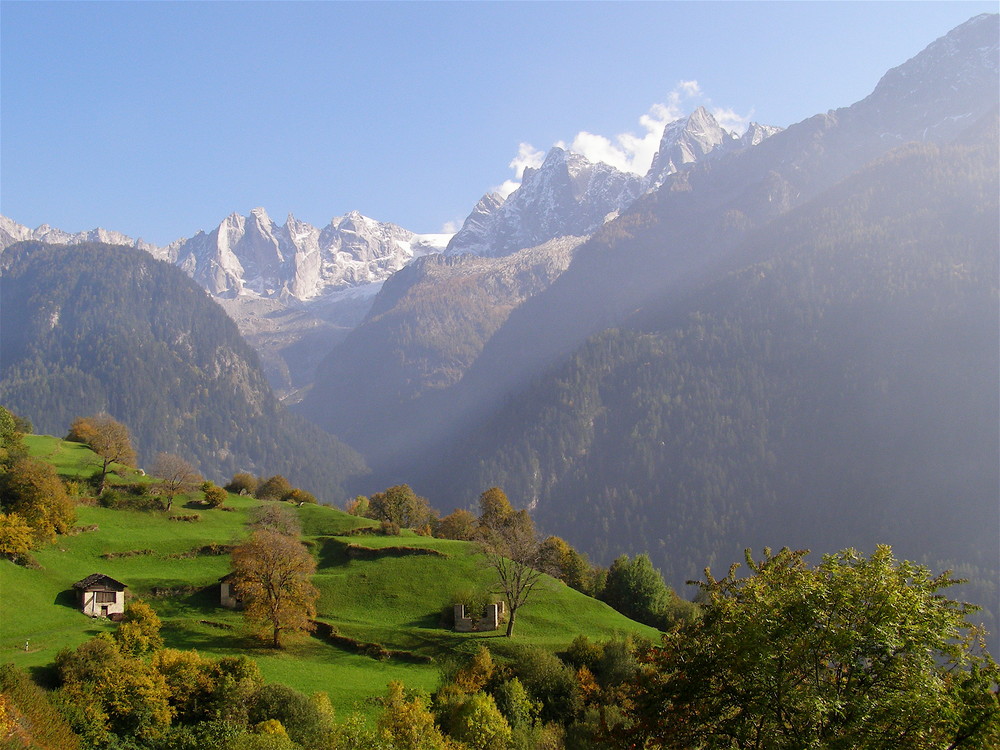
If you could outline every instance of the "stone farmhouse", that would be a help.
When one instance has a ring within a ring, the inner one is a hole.
[[[94,573],[72,585],[78,592],[78,603],[82,612],[92,617],[102,617],[109,618],[123,614],[125,606],[125,594],[126,584],[100,573]]]

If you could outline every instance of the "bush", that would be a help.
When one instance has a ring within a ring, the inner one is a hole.
[[[261,688],[250,710],[249,719],[252,724],[273,720],[279,721],[292,740],[306,747],[317,747],[332,728],[328,718],[321,709],[318,701],[290,687],[276,683],[266,685]]]
[[[211,482],[206,482],[202,485],[202,489],[204,496],[204,503],[211,508],[218,508],[222,506],[227,498],[227,491]]]
[[[241,495],[253,495],[256,491],[258,484],[258,479],[251,474],[246,472],[238,472],[232,476],[231,481],[223,488],[229,492]]]
[[[137,510],[144,511],[165,510],[166,506],[162,499],[150,493],[150,484],[130,484],[128,485],[120,485],[106,489],[98,498],[98,504],[102,507],[123,510]]]
[[[574,671],[553,654],[539,647],[521,647],[516,650],[512,667],[531,697],[542,704],[540,715],[543,722],[553,721],[568,724],[578,715],[582,707],[582,700]]]
[[[318,504],[317,498],[311,492],[297,488],[293,488],[282,497],[282,500],[299,505],[307,503],[312,504]]]
[[[264,500],[279,500],[289,493],[293,488],[286,478],[281,475],[275,475],[267,479],[259,482],[254,493],[255,497]]]

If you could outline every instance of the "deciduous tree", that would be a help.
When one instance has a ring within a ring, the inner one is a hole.
[[[884,545],[867,558],[852,550],[825,556],[815,569],[806,564],[804,551],[769,552],[758,562],[747,553],[748,576],[737,577],[735,564],[726,577],[718,581],[706,570],[704,616],[680,631],[667,634],[663,646],[652,651],[650,678],[636,690],[635,731],[624,740],[627,746],[678,748],[857,748],[870,749],[993,748],[1000,742],[1000,710],[996,688],[1000,673],[995,662],[977,644],[976,632],[965,622],[973,607],[947,598],[939,592],[956,582],[946,574],[934,576],[924,566],[896,561]]]
[[[675,623],[693,620],[697,612],[696,606],[679,598],[673,590],[666,585],[662,575],[653,565],[648,555],[640,554],[631,559],[626,555],[621,555],[612,564],[607,573],[607,579],[600,598],[618,611],[633,619],[656,628],[667,629]]]
[[[546,566],[546,555],[531,518],[526,510],[514,511],[502,490],[498,488],[492,488],[482,494],[480,500],[481,510],[478,534],[481,548],[490,566],[496,572],[498,584],[506,602],[508,618],[506,636],[512,638],[517,612],[525,603],[543,574]]]
[[[271,504],[265,504],[251,511],[249,523],[249,528],[254,531],[267,530],[293,537],[298,537],[301,532],[301,523],[295,511],[286,506]]]
[[[104,491],[107,476],[112,462],[134,467],[136,458],[129,430],[125,425],[106,414],[100,414],[87,417],[79,418],[73,422],[67,439],[86,443],[97,455],[101,461],[98,492]]]
[[[249,620],[270,631],[274,648],[281,648],[282,634],[308,632],[312,627],[311,620],[316,616],[315,604],[320,594],[310,581],[316,569],[315,561],[303,545],[296,538],[268,530],[260,530],[253,533],[248,541],[234,549],[232,555],[236,593],[244,604],[244,613]]]
[[[140,600],[134,600],[126,606],[120,623],[114,635],[120,651],[124,654],[135,656],[143,656],[163,647],[163,641],[160,632],[162,624],[156,612],[147,604]]]
[[[162,494],[168,496],[168,510],[176,495],[191,491],[197,487],[202,481],[202,477],[190,462],[176,454],[162,452],[157,454],[150,473],[162,480],[159,488]]]
[[[293,489],[290,483],[283,475],[275,475],[265,479],[259,480],[254,493],[255,497],[266,500],[280,500]]]
[[[395,750],[445,750],[446,740],[435,724],[433,714],[429,711],[423,698],[419,696],[406,696],[402,683],[393,680],[388,686],[388,695],[385,701],[385,707],[377,722],[379,737]]]
[[[247,472],[236,472],[233,476],[230,482],[224,488],[229,492],[241,495],[251,495],[255,493],[258,484],[258,480],[254,475]]]
[[[75,708],[73,719],[74,729],[82,733],[92,746],[108,746],[112,734],[137,737],[141,741],[153,739],[164,732],[170,724],[173,713],[168,701],[169,691],[163,676],[144,660],[123,654],[110,636],[102,634],[82,644],[73,651],[66,649],[57,654],[55,662],[62,682],[62,692]]]
[[[417,528],[429,522],[433,515],[427,499],[417,495],[407,484],[388,487],[385,491],[373,494],[369,499],[368,517],[394,524],[401,528]]]
[[[18,417],[4,407],[0,406],[0,469],[7,466],[17,459],[23,457],[26,453],[26,448],[23,441],[23,431]]]
[[[32,530],[28,523],[16,513],[5,514],[0,512],[0,557],[15,560],[29,551],[33,545],[34,541]]]
[[[50,464],[28,457],[17,459],[7,472],[0,477],[0,501],[5,512],[15,513],[29,525],[36,540],[44,542],[51,541],[57,533],[66,533],[76,520],[76,510],[55,470]]]
[[[471,540],[475,538],[476,518],[470,511],[463,509],[457,509],[441,519],[435,535],[441,538],[464,540]]]

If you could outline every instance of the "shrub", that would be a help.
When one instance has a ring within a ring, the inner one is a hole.
[[[98,504],[102,507],[123,510],[133,510],[144,511],[165,510],[166,506],[162,499],[150,494],[150,486],[146,484],[118,485],[107,489],[98,497]]]
[[[246,472],[238,472],[232,476],[231,481],[223,488],[229,492],[241,495],[253,495],[256,491],[258,484],[258,479],[251,474]]]
[[[311,492],[297,488],[293,488],[282,497],[282,500],[299,505],[307,503],[312,504],[318,504],[317,498]]]
[[[211,508],[218,508],[222,506],[227,498],[227,491],[211,482],[206,482],[202,485],[202,489],[204,496],[204,503]]]
[[[552,653],[537,647],[522,647],[517,649],[512,667],[531,697],[542,704],[540,715],[542,720],[568,723],[579,714],[582,703],[575,672]]]
[[[267,500],[279,500],[293,489],[287,479],[281,475],[275,475],[265,480],[259,481],[254,494],[258,499]]]
[[[250,723],[257,724],[270,720],[276,720],[284,727],[292,740],[306,747],[317,747],[329,733],[333,726],[328,711],[324,711],[322,701],[308,696],[301,692],[282,684],[273,683],[262,686],[249,712]]]

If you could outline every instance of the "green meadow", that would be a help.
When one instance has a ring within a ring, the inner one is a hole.
[[[656,639],[657,631],[627,619],[606,605],[546,576],[519,614],[513,640],[505,638],[503,632],[457,634],[443,624],[442,614],[458,592],[490,590],[494,575],[473,543],[422,537],[408,530],[395,537],[350,532],[378,525],[327,506],[292,506],[302,522],[303,538],[319,566],[313,582],[321,592],[316,619],[332,626],[339,635],[404,654],[381,660],[334,645],[319,634],[289,642],[286,648],[276,652],[256,637],[239,613],[219,606],[218,579],[230,571],[229,554],[204,554],[210,545],[233,545],[245,538],[250,511],[266,502],[230,494],[223,508],[207,509],[197,503],[200,493],[178,497],[170,512],[117,510],[78,504],[77,533],[58,537],[55,543],[32,553],[39,567],[27,568],[0,561],[0,588],[8,604],[0,615],[0,661],[10,661],[43,677],[60,649],[75,646],[98,633],[113,630],[115,624],[85,616],[77,610],[73,583],[92,573],[104,573],[127,584],[129,596],[149,602],[162,618],[165,645],[215,657],[245,653],[256,660],[268,681],[280,682],[305,692],[326,691],[342,716],[356,709],[368,714],[372,697],[382,695],[389,680],[402,680],[408,687],[432,691],[439,681],[441,665],[486,643],[501,659],[517,643],[556,651],[565,648],[580,633],[600,641],[624,632]],[[32,454],[52,463],[64,478],[71,480],[89,477],[96,459],[86,447],[49,437],[33,436],[26,439]],[[385,556],[366,559],[351,557],[349,544],[381,551]],[[156,481],[121,468],[116,482]],[[198,514],[197,521],[177,521],[169,517]]]

